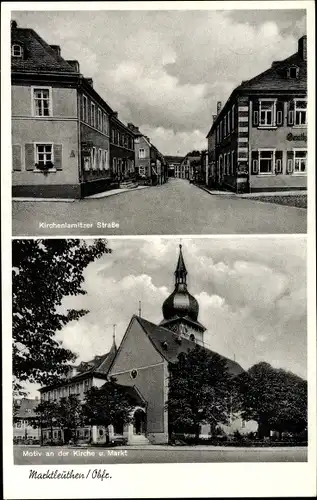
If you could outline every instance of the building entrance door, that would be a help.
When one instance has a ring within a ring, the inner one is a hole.
[[[146,431],[146,416],[144,411],[140,409],[139,409],[135,411],[134,416],[133,426],[134,434],[139,435],[145,435]]]

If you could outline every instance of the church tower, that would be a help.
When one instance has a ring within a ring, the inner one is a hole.
[[[187,271],[182,252],[182,245],[179,245],[179,255],[176,269],[174,273],[175,277],[175,287],[173,293],[163,302],[162,310],[164,319],[160,324],[165,327],[178,334],[179,336],[198,343],[202,345],[204,341],[203,336],[206,328],[198,322],[199,306],[197,300],[187,291]]]

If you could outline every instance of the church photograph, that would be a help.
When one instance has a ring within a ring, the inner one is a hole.
[[[307,436],[306,329],[306,246],[304,238],[289,239],[267,237],[263,239],[242,238],[174,238],[83,240],[15,240],[12,247],[13,265],[13,383],[15,399],[24,392],[29,400],[37,400],[29,414],[28,427],[37,431],[26,435],[19,411],[14,414],[13,425],[16,459],[21,459],[23,445],[32,443],[41,449],[66,449],[77,450],[108,449],[109,453],[129,452],[128,464],[140,450],[204,449],[220,447],[238,451],[235,460],[242,460],[244,447],[295,446],[291,461],[305,459]],[[72,452],[75,458],[82,452]]]

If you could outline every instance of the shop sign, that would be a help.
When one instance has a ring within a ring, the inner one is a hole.
[[[82,142],[81,145],[82,155],[85,156],[90,156],[92,147],[93,147],[93,142],[89,141],[90,142]]]
[[[290,132],[287,136],[287,140],[290,141],[307,141],[307,135],[304,133],[299,134],[301,135],[294,135],[291,133]]]

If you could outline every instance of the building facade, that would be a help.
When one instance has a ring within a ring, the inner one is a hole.
[[[208,144],[208,177],[210,186],[221,187],[238,193],[274,190],[307,189],[307,39],[304,35],[298,42],[298,51],[283,61],[274,61],[269,69],[242,84],[235,89],[223,107],[218,103],[217,113],[207,136]]]
[[[169,177],[178,177],[179,168],[182,160],[182,157],[178,156],[172,156],[166,155],[165,158],[167,164],[168,176]],[[177,176],[176,174],[177,172]]]
[[[40,427],[36,423],[36,417],[35,410],[39,403],[38,399],[21,398],[23,399],[14,399],[14,408],[15,408],[13,420],[13,442],[16,444],[40,444]]]
[[[128,123],[128,128],[134,133],[135,153],[135,162],[137,178],[140,184],[159,185],[166,183],[168,177],[167,166],[164,156],[152,143],[149,137],[146,136],[140,132],[139,128],[131,123]]]
[[[134,159],[133,142],[128,130],[117,118],[111,108],[94,89],[92,78],[86,78],[81,74],[78,61],[62,59],[60,46],[49,45],[32,29],[18,28],[16,21],[11,22],[11,78],[12,100],[12,196],[55,198],[79,198],[118,186],[119,174],[131,170]],[[129,145],[115,144],[110,141],[110,129],[114,121],[129,139]],[[113,168],[111,153],[118,159],[119,167]]]
[[[132,394],[135,402],[131,423],[121,427],[111,426],[107,429],[101,426],[88,427],[77,430],[79,440],[88,442],[104,442],[107,436],[113,439],[123,436],[129,444],[167,443],[169,439],[168,414],[167,410],[169,369],[170,364],[177,362],[179,354],[188,352],[198,345],[205,349],[211,356],[215,354],[205,343],[204,336],[206,329],[199,321],[199,305],[195,297],[190,294],[187,287],[187,272],[181,247],[175,272],[175,286],[173,291],[165,300],[162,307],[163,318],[159,326],[139,316],[132,317],[118,349],[114,342],[110,352],[103,356],[97,356],[89,363],[81,363],[67,379],[58,386],[41,388],[41,400],[56,400],[74,393],[83,401],[85,392],[93,386],[100,387],[110,378],[114,377],[117,383]],[[243,422],[238,414],[230,414],[230,424],[223,427],[224,432],[231,434],[238,429],[242,433],[253,432],[257,427],[256,422]],[[221,356],[226,362],[229,373],[234,377],[245,371],[237,362]],[[60,429],[44,429],[44,440],[59,440],[64,438]],[[211,431],[209,424],[201,424],[201,436],[208,437]]]
[[[118,179],[120,183],[132,182],[136,180],[134,135],[132,131],[118,119],[118,113],[113,113],[110,118],[111,139],[110,142],[110,160],[113,176]]]

